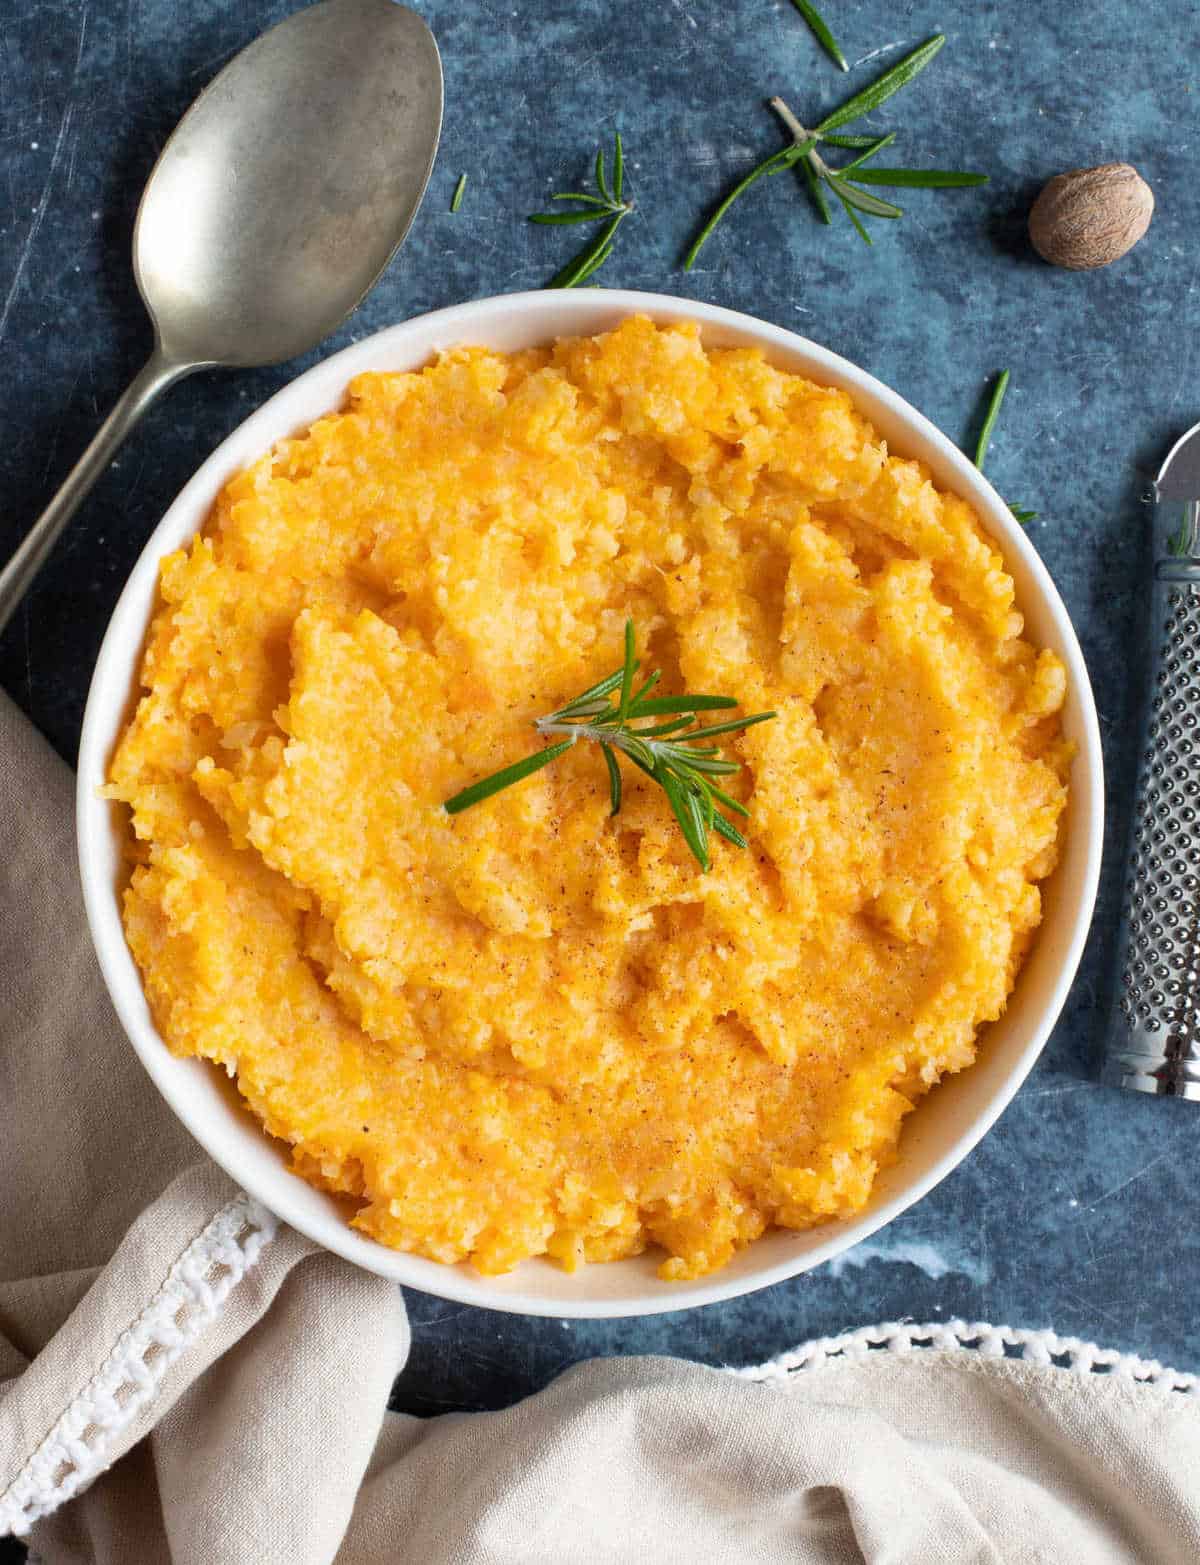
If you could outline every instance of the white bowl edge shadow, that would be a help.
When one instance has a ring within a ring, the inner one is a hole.
[[[89,690],[80,745],[76,798],[79,859],[85,907],[102,972],[124,1030],[161,1094],[199,1143],[228,1174],[277,1215],[322,1245],[371,1271],[448,1300],[517,1313],[579,1318],[663,1313],[727,1299],[807,1271],[864,1239],[923,1196],[968,1154],[1006,1106],[1030,1071],[1060,1012],[1082,955],[1097,890],[1103,829],[1103,780],[1099,729],[1087,670],[1066,610],[1039,556],[990,484],[937,428],[865,371],[812,342],[739,313],[668,296],[616,289],[513,294],[451,307],[389,328],[353,344],[293,380],[239,426],[195,472],[148,540],[114,609]],[[156,595],[159,560],[197,532],[224,482],[275,443],[342,405],[347,384],[359,371],[416,369],[437,349],[471,343],[508,351],[603,330],[640,311],[661,322],[696,320],[708,345],[757,345],[779,366],[846,389],[898,454],[924,460],[938,484],[968,498],[1001,546],[1031,638],[1054,649],[1066,664],[1070,686],[1063,727],[1077,747],[1062,859],[1045,889],[1045,918],[1004,1015],[984,1031],[976,1064],[944,1082],[907,1117],[897,1163],[882,1173],[867,1209],[858,1218],[804,1231],[772,1230],[712,1276],[678,1284],[657,1280],[654,1253],[566,1273],[545,1260],[528,1260],[504,1277],[483,1277],[466,1265],[450,1266],[388,1249],[349,1228],[343,1208],[287,1170],[284,1149],[233,1103],[214,1066],[170,1054],[155,1028],[120,920],[124,812],[97,795],[130,700]]]

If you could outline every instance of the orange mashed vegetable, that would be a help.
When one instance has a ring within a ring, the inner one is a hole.
[[[846,394],[773,369],[757,351],[704,351],[697,329],[633,319],[608,335],[512,355],[458,348],[418,373],[360,375],[345,406],[231,480],[194,545],[165,559],[138,705],[112,761],[110,795],[130,805],[135,843],[124,920],[158,1026],[173,1051],[218,1062],[306,1180],[354,1199],[354,1226],[387,1245],[495,1274],[539,1254],[571,1267],[660,1247],[667,1279],[707,1274],[771,1225],[801,1228],[860,1211],[913,1103],[975,1056],[980,1025],[1000,1015],[1041,914],[1038,883],[1054,867],[1069,751],[1059,731],[1066,673],[1055,656],[1026,642],[1005,563],[965,502],[936,488],[922,464],[894,457]],[[752,810],[746,851],[712,837],[713,870],[700,872],[659,788],[626,766],[624,809],[612,819],[603,758],[586,742],[534,777],[453,818],[441,801],[538,745],[530,723],[619,665],[625,616],[634,617],[643,667],[663,667],[663,692],[716,691],[779,716],[724,743],[744,768],[728,785]]]

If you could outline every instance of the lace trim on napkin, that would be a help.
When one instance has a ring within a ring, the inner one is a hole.
[[[835,1363],[859,1360],[880,1352],[901,1355],[923,1350],[970,1352],[989,1358],[1010,1358],[1061,1368],[1079,1376],[1110,1375],[1168,1392],[1200,1396],[1200,1378],[1127,1353],[1102,1348],[1074,1337],[1061,1337],[1051,1330],[1032,1330],[953,1320],[926,1324],[890,1323],[863,1327],[843,1335],[812,1340],[761,1365],[727,1369],[730,1374],[753,1381],[787,1380],[802,1372]]]
[[[153,1397],[168,1369],[218,1315],[227,1298],[278,1231],[277,1218],[244,1192],[220,1210],[175,1262],[158,1292],[118,1341],[96,1375],[71,1402],[0,1500],[0,1537],[9,1531],[22,1537],[34,1523],[85,1487],[109,1464],[112,1444]]]

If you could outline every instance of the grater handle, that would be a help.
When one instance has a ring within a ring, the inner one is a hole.
[[[1123,1088],[1200,1102],[1200,501],[1160,501],[1155,508],[1155,565],[1152,606],[1150,686],[1144,721],[1118,953],[1119,988],[1109,1037],[1107,1074]]]

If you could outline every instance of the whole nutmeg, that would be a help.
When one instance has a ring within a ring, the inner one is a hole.
[[[1106,266],[1128,252],[1146,234],[1154,209],[1154,196],[1149,186],[1129,163],[1110,163],[1094,167],[1077,169],[1055,176],[1042,188],[1030,212],[1028,227],[1032,245],[1048,263],[1071,269],[1091,269]]]

